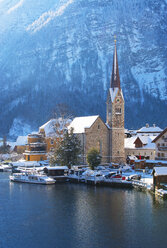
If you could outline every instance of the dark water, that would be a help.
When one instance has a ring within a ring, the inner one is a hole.
[[[74,248],[142,248],[148,247],[155,248],[167,248],[167,201],[158,200],[148,193],[139,192],[134,190],[125,190],[106,188],[97,188],[85,185],[65,184],[52,185],[50,186],[12,183],[8,179],[8,174],[0,173],[0,248],[18,248],[22,247],[29,248],[39,247]]]

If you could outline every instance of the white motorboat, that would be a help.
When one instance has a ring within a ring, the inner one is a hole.
[[[14,174],[10,176],[10,180],[14,182],[28,183],[39,184],[44,184],[48,185],[51,184],[55,184],[56,180],[45,175],[39,174],[41,173],[26,172],[24,173],[14,173]]]
[[[12,170],[12,164],[8,162],[5,162],[1,164],[0,167],[0,172],[11,172]]]

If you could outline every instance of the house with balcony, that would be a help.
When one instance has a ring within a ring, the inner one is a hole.
[[[151,142],[154,140],[155,136],[153,136],[147,135],[149,136],[138,135],[135,136],[129,138],[125,138],[125,155],[127,159],[127,161],[131,162],[131,158],[132,156],[137,158],[138,159],[149,159],[154,160],[155,158],[155,144]],[[133,161],[134,163],[134,159],[132,159]]]
[[[70,123],[71,123],[71,119],[65,118],[59,117],[61,118],[51,119],[40,127],[39,128],[39,134],[43,136],[45,140],[46,144],[46,150],[48,154],[48,152],[52,152],[54,151],[57,144],[63,137],[65,131],[67,131],[67,128]]]
[[[46,146],[45,138],[40,134],[29,134],[28,137],[28,142],[26,146],[26,151],[25,149],[24,156],[26,161],[40,161],[45,160],[47,159]]]
[[[167,161],[167,128],[166,128],[151,142],[155,143],[156,147],[155,158],[157,160],[163,160]]]

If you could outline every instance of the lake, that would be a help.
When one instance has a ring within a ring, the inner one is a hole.
[[[8,180],[9,173],[0,173],[0,248],[43,248],[47,247],[64,248],[146,248],[167,248],[167,202],[148,193],[141,192],[134,190],[128,190],[89,186],[82,184],[70,184],[42,185],[14,183]]]

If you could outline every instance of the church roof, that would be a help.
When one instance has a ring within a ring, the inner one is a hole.
[[[115,47],[113,59],[113,66],[112,70],[111,83],[111,88],[119,88],[120,90],[120,79],[119,75],[118,60],[117,55],[116,40],[115,42]]]
[[[97,116],[90,116],[78,117],[74,118],[70,125],[69,124],[68,129],[69,131],[72,127],[73,128],[73,132],[76,133],[83,133],[85,132],[85,128],[90,128],[99,116],[100,115],[95,115]]]
[[[109,91],[112,103],[113,102],[114,102],[116,96],[117,96],[119,89],[119,88],[115,87],[117,88],[110,88]],[[120,91],[120,92],[123,99],[124,99],[123,94],[121,88]]]

